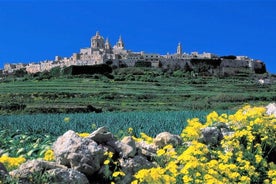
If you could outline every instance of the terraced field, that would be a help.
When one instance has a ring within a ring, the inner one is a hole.
[[[104,77],[98,79],[86,77],[68,78],[56,78],[48,80],[41,80],[31,79],[24,81],[16,80],[12,82],[4,82],[0,83],[0,105],[2,114],[9,113],[38,113],[42,112],[46,113],[79,112],[89,112],[96,109],[100,111],[164,111],[199,110],[214,110],[238,108],[246,103],[265,104],[276,100],[276,83],[262,86],[258,84],[256,78],[242,77],[229,78],[206,77],[199,77],[195,78],[187,77],[177,77],[160,75],[158,76],[151,76],[150,81],[134,80],[142,76],[137,75],[133,75],[131,80],[126,79],[122,81],[115,78],[111,79]]]

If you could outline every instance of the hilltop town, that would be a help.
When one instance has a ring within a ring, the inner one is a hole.
[[[11,74],[18,70],[24,70],[29,74],[46,71],[49,71],[53,68],[58,67],[62,68],[72,66],[87,66],[110,63],[114,66],[126,66],[130,67],[139,66],[167,68],[191,70],[198,72],[206,72],[212,74],[221,73],[226,74],[224,73],[233,74],[243,69],[257,73],[265,73],[266,71],[265,65],[262,61],[253,59],[246,56],[219,56],[215,54],[203,52],[204,53],[193,52],[189,54],[184,52],[183,51],[181,43],[177,44],[176,53],[163,55],[156,53],[147,53],[142,51],[138,52],[134,52],[125,48],[125,44],[121,36],[119,38],[116,44],[112,47],[108,38],[104,39],[97,30],[96,35],[91,38],[91,43],[90,47],[80,49],[79,53],[73,53],[72,56],[68,57],[55,56],[55,60],[49,60],[26,64],[21,63],[13,64],[5,64],[4,67],[3,74],[5,75]]]

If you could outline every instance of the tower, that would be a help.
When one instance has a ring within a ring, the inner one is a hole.
[[[100,37],[100,34],[97,30],[95,37],[94,35],[91,39],[91,48],[94,49],[103,49],[104,47],[104,39],[101,35]]]
[[[182,55],[182,46],[180,42],[179,41],[177,48],[177,55],[180,56]]]
[[[122,39],[121,35],[120,35],[119,39],[116,45],[118,47],[116,48],[123,49],[124,49],[124,43]]]
[[[105,48],[106,52],[111,52],[111,45],[108,38],[106,38],[105,44]]]

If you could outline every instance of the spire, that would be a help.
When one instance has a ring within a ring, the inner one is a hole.
[[[117,45],[117,48],[124,49],[124,43],[122,39],[122,37],[120,34],[119,39],[116,45]]]
[[[100,49],[104,48],[104,38],[100,35],[99,31],[96,31],[96,35],[91,38],[91,48],[96,49]]]
[[[177,55],[181,56],[182,54],[182,46],[180,42],[179,41],[177,48]]]
[[[111,48],[111,46],[108,38],[106,38],[105,44],[105,48],[106,50],[110,50]]]
[[[109,44],[109,40],[107,36],[105,43],[105,44]]]

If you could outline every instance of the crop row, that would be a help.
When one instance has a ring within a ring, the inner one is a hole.
[[[58,136],[70,129],[79,132],[90,132],[94,130],[98,127],[105,126],[109,127],[110,131],[119,135],[118,136],[123,135],[124,131],[131,127],[137,132],[133,132],[139,135],[140,132],[144,132],[150,136],[154,136],[162,131],[166,131],[177,134],[186,126],[186,120],[190,118],[197,117],[203,120],[208,112],[206,111],[177,111],[175,112],[169,111],[163,112],[117,112],[98,113],[100,114],[92,113],[68,114],[45,114],[23,115],[10,115],[0,116],[0,128],[3,130],[8,130],[12,132],[20,131],[37,134],[49,134],[53,136]]]

